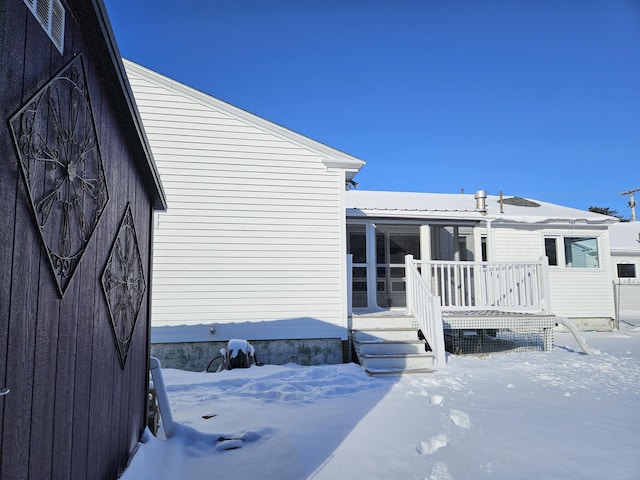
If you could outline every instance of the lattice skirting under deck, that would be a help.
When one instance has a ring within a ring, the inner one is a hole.
[[[552,349],[553,341],[553,330],[555,326],[555,317],[551,315],[539,315],[516,313],[494,312],[444,312],[443,319],[446,349],[451,353],[458,354],[489,353],[494,352],[539,350],[548,351]]]

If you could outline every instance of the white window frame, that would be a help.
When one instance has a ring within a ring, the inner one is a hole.
[[[602,270],[604,259],[602,253],[601,237],[597,235],[564,234],[562,235],[543,235],[543,253],[546,257],[546,239],[555,239],[557,265],[550,265],[550,268],[559,268],[584,271],[589,271]],[[594,239],[596,241],[597,257],[597,261],[598,265],[595,267],[583,267],[568,265],[565,253],[565,241],[569,238]]]

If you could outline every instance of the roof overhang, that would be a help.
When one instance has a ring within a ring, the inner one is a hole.
[[[140,171],[144,183],[150,196],[153,207],[158,210],[166,210],[167,206],[166,198],[153,157],[123,64],[122,60],[108,16],[106,8],[102,0],[65,0],[73,11],[77,22],[85,25],[87,34],[86,43],[90,54],[99,71],[108,93],[111,98],[114,110],[132,149],[132,156]]]
[[[186,85],[136,63],[125,59],[124,63],[127,69],[140,75],[158,84],[175,90],[201,104],[218,110],[239,119],[256,128],[294,144],[311,152],[320,157],[327,168],[341,169],[347,171],[347,179],[352,178],[365,165],[364,161],[353,156],[303,135],[208,94]]]
[[[616,218],[595,213],[543,202],[526,201],[526,204],[534,206],[507,204],[495,196],[488,196],[484,209],[476,208],[476,203],[473,195],[465,194],[450,194],[403,192],[365,191],[351,191],[347,197],[347,217],[356,218],[368,218],[421,219],[426,221],[441,220],[460,220],[480,222],[489,222],[495,225],[550,225],[574,228],[584,226],[605,228],[617,222]]]

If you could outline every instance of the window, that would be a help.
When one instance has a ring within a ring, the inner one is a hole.
[[[487,236],[483,235],[481,237],[481,257],[483,262],[489,261],[488,260],[487,239]]]
[[[595,237],[559,237],[544,237],[544,243],[545,255],[547,256],[550,266],[564,266],[568,268],[596,268],[600,267],[599,253],[598,248],[598,239]]]
[[[549,264],[551,266],[558,266],[557,243],[557,238],[545,238],[545,254],[548,258]]]
[[[617,264],[617,274],[618,278],[636,278],[636,264]]]
[[[599,259],[597,242],[597,238],[579,237],[564,237],[565,266],[573,268],[599,268]]]
[[[366,255],[366,232],[364,227],[350,227],[347,235],[348,247],[348,251],[353,257],[353,263],[363,264],[367,262]]]

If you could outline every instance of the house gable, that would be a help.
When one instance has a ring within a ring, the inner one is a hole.
[[[136,92],[136,98],[137,102],[158,100],[167,107],[172,102],[177,102],[182,105],[173,114],[184,116],[175,121],[188,120],[184,117],[193,116],[193,121],[187,123],[192,126],[204,117],[209,117],[215,126],[215,117],[221,120],[233,120],[224,138],[232,142],[233,134],[248,133],[257,137],[257,141],[274,142],[274,136],[292,146],[294,145],[319,157],[327,168],[339,168],[348,172],[347,178],[351,178],[365,163],[352,156],[292,131],[286,128],[185,85],[145,68],[130,61],[123,60],[132,83],[142,79],[160,88],[155,91],[151,88],[144,92],[139,88]],[[269,143],[261,144],[256,142],[254,146],[268,149],[275,146]],[[237,127],[239,131],[234,130],[233,126]]]
[[[153,322],[155,326],[209,325],[198,338],[209,341],[244,335],[248,338],[307,338],[346,337],[346,319],[344,235],[344,183],[363,165],[362,161],[295,133],[132,63],[125,62],[129,77],[169,202],[168,213],[157,216],[154,243]]]

